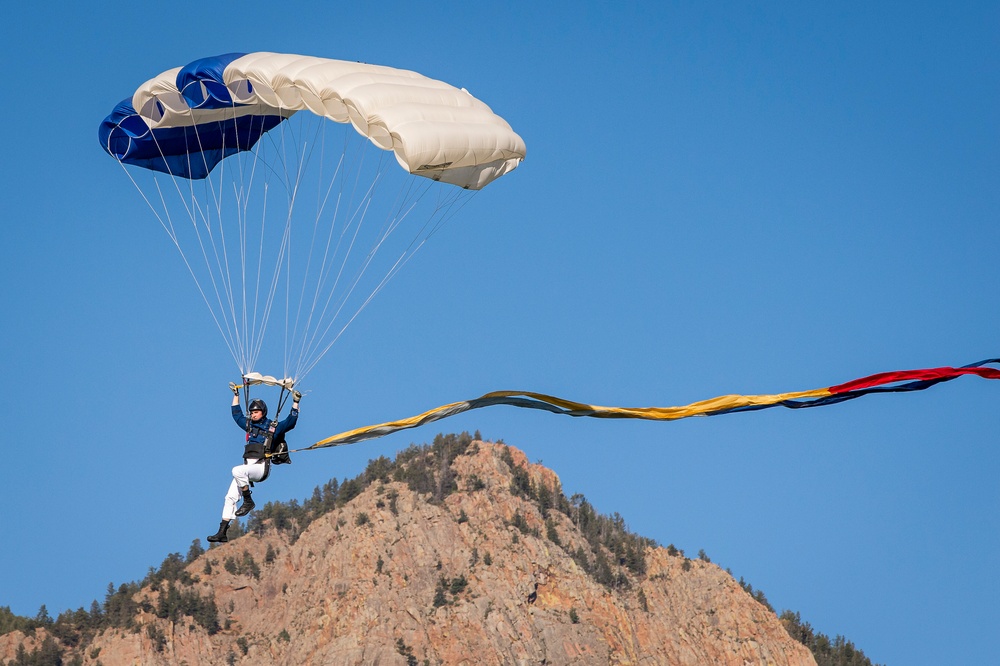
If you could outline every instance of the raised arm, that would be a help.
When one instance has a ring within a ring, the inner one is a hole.
[[[231,408],[233,418],[240,428],[246,428],[246,418],[240,405],[239,386],[234,383],[230,383],[230,388],[233,392],[234,396]]]

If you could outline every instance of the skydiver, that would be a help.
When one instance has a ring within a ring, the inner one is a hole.
[[[253,399],[248,406],[250,420],[244,415],[240,405],[239,386],[231,384],[234,395],[232,406],[232,415],[237,425],[246,432],[246,443],[243,456],[244,464],[232,468],[233,481],[225,498],[219,532],[206,538],[209,542],[220,543],[229,541],[226,535],[228,526],[233,519],[248,514],[255,506],[251,497],[250,482],[263,480],[269,471],[270,462],[265,457],[265,446],[268,435],[269,423],[266,419],[267,407],[263,400]],[[294,428],[298,418],[301,393],[296,390],[292,392],[293,403],[289,415],[283,420],[277,423],[271,441],[280,441],[286,432]],[[236,509],[236,503],[242,495],[243,503]]]

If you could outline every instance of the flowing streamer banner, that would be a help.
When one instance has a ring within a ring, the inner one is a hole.
[[[725,395],[683,406],[665,407],[608,407],[576,402],[540,393],[524,391],[495,391],[471,400],[447,404],[411,417],[350,430],[324,439],[299,451],[351,444],[388,435],[398,431],[417,427],[472,410],[497,405],[543,410],[553,413],[576,417],[639,419],[669,421],[696,416],[710,416],[780,407],[798,409],[830,405],[876,393],[896,393],[918,391],[967,375],[974,375],[986,379],[1000,379],[1000,369],[987,366],[1000,364],[1000,359],[995,358],[960,367],[943,367],[878,373],[833,386],[805,391],[759,395]]]

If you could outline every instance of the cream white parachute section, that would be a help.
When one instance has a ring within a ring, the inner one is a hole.
[[[218,118],[232,113],[262,115],[268,110],[286,117],[297,111],[307,111],[339,123],[348,123],[382,149],[393,151],[399,164],[411,173],[476,191],[517,167],[527,154],[525,144],[505,120],[467,91],[409,70],[361,63],[290,54],[259,52],[242,56],[225,66],[221,76],[234,104],[213,110]],[[211,118],[206,108],[193,115],[176,82],[181,68],[174,68],[143,84],[133,96],[133,106],[152,128],[202,122]]]
[[[526,146],[507,122],[466,91],[408,70],[305,56],[271,53],[252,53],[235,60],[225,70],[225,81],[236,102],[253,104],[259,102],[284,110],[307,110],[340,123],[350,122],[356,130],[381,148],[393,150],[400,165],[409,172],[469,189],[479,189],[515,168],[525,156]]]

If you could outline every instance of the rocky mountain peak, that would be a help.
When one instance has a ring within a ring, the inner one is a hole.
[[[816,663],[808,649],[790,637],[774,612],[750,596],[732,576],[710,562],[690,559],[627,531],[621,517],[600,517],[582,497],[565,498],[556,472],[529,462],[523,452],[503,444],[450,435],[427,447],[410,447],[393,461],[375,460],[358,480],[329,484],[304,503],[267,505],[251,519],[248,534],[178,563],[175,571],[126,592],[134,617],[81,638],[71,653],[76,663],[108,666],[176,664],[695,664],[796,666]],[[18,631],[0,636],[0,659],[14,659],[19,645],[28,652],[39,649],[48,634],[40,628],[28,636]]]

